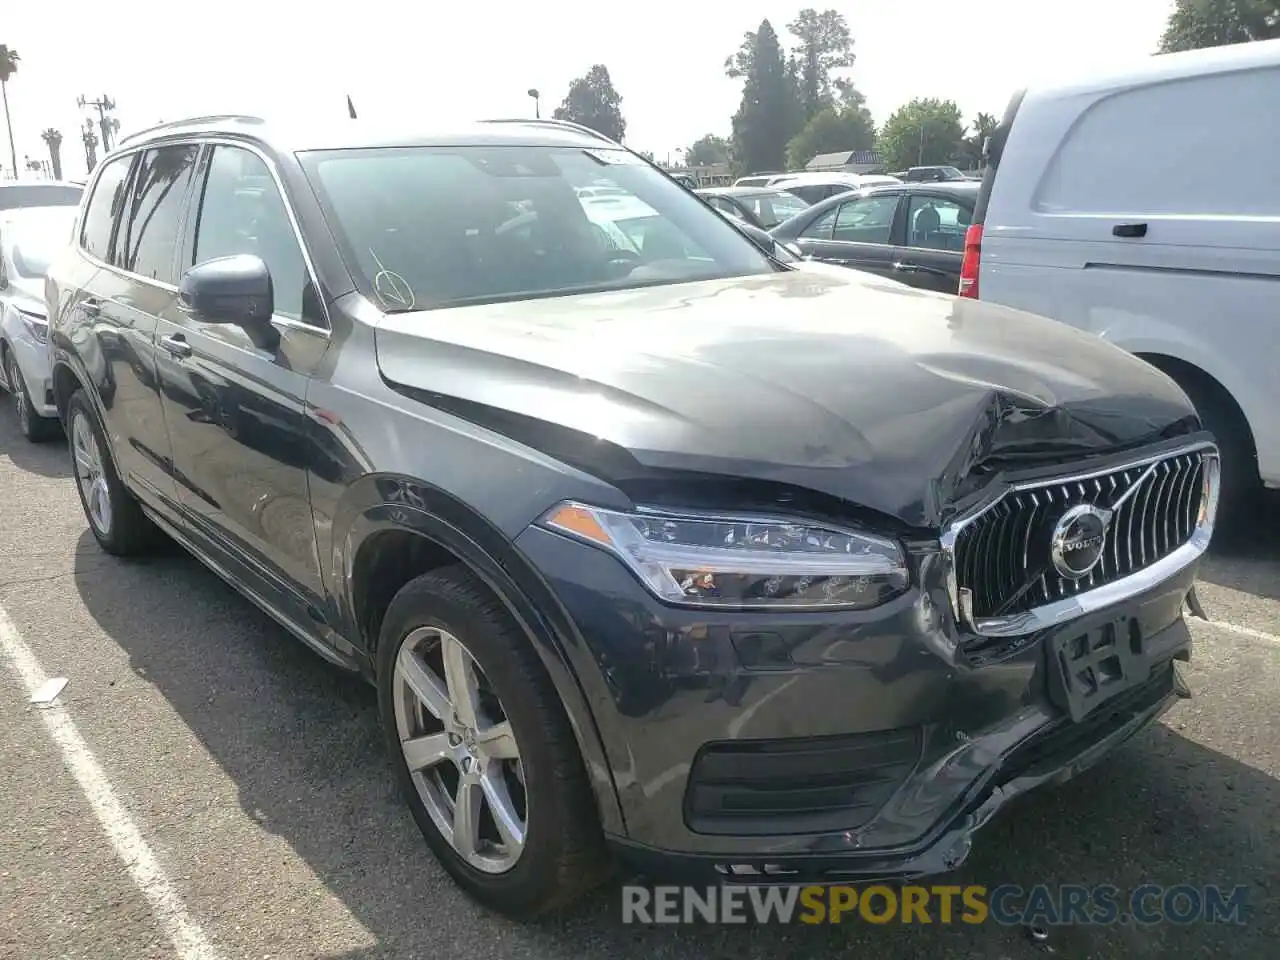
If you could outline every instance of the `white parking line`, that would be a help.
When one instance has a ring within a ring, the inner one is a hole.
[[[1280,636],[1223,621],[1209,620],[1192,622],[1202,622],[1227,632],[1265,642],[1280,645]]]
[[[156,919],[175,947],[179,960],[220,960],[220,954],[188,911],[140,831],[115,793],[105,773],[64,708],[56,704],[39,711],[47,731],[60,750],[64,764],[75,779],[132,880],[149,903]],[[4,609],[0,606],[0,649],[11,670],[27,690],[27,697],[33,697],[49,678]]]

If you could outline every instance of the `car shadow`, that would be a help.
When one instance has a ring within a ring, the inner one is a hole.
[[[60,436],[55,437],[46,442],[32,443],[21,434],[13,411],[11,398],[0,390],[0,458],[8,459],[16,467],[24,471],[45,477],[70,477],[72,473],[71,461],[65,439]]]
[[[624,926],[617,881],[568,912],[524,925],[489,916],[458,891],[432,859],[394,789],[378,725],[374,692],[364,682],[327,665],[179,549],[153,560],[105,564],[87,561],[93,541],[86,531],[76,556],[75,584],[89,613],[129,658],[131,667],[159,691],[235,785],[245,813],[289,844],[374,939],[374,946],[338,955],[347,960],[425,956],[633,958],[720,958],[835,957],[875,952],[892,957],[1037,959],[1048,954],[1021,929],[986,925],[879,926],[857,921],[836,927]],[[1172,717],[1121,749],[1118,755],[1061,788],[1039,791],[1016,802],[979,835],[972,857],[948,883],[1111,884],[1129,890],[1143,883],[1250,885],[1254,899],[1275,895],[1280,866],[1274,811],[1280,808],[1280,782],[1180,734]],[[1280,925],[1255,918],[1246,926],[1064,928],[1052,931],[1047,946],[1061,957],[1272,956]],[[124,597],[152,597],[148,622],[141,622]]]
[[[1280,600],[1280,491],[1267,490],[1259,497],[1255,513],[1248,525],[1234,531],[1215,531],[1209,555],[1201,567],[1199,579],[1215,585],[1274,600]]]

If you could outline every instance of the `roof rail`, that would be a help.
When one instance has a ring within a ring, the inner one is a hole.
[[[264,123],[263,118],[255,116],[242,114],[215,114],[209,115],[185,118],[173,121],[162,122],[154,125],[131,133],[117,141],[118,146],[147,134],[162,130],[194,124],[234,120],[252,123]]]
[[[534,126],[542,126],[574,131],[617,146],[615,141],[600,132],[581,124],[571,121],[555,119],[501,118],[483,120],[486,123],[499,123],[522,124]]]

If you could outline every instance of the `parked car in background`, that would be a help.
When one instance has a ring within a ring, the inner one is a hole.
[[[808,204],[799,197],[782,190],[765,187],[727,187],[701,189],[696,192],[719,210],[753,225],[767,230],[807,208]]]
[[[69,182],[39,181],[17,181],[13,182],[0,182],[0,211],[6,211],[29,207],[78,206],[84,189],[83,185]]]
[[[885,185],[893,185],[901,182],[891,176],[874,174],[862,175],[839,172],[806,172],[783,175],[773,179],[769,185],[792,193],[811,204],[817,203],[832,196],[850,191]]]
[[[742,187],[767,186],[773,177],[784,176],[784,172],[759,172],[738,178],[733,185],[735,187]]]
[[[946,182],[963,181],[971,179],[956,167],[947,165],[939,166],[919,166],[909,168],[902,179],[906,182]]]
[[[969,180],[882,186],[840,195],[814,205],[774,228],[770,233],[779,240],[795,244],[808,257],[890,277],[919,288],[954,293],[960,278],[966,231],[972,219],[980,185]]]
[[[909,878],[958,868],[979,829],[1014,795],[1082,769],[1152,722],[1184,691],[1173,662],[1191,655],[1182,610],[1215,523],[1217,456],[1183,393],[1157,370],[1094,337],[990,305],[927,294],[822,264],[786,265],[766,256],[726,219],[631,151],[579,126],[527,120],[466,129],[367,133],[359,123],[278,129],[252,118],[174,122],[128,138],[97,167],[71,245],[48,271],[56,401],[71,438],[76,485],[94,538],[110,554],[144,553],[164,530],[325,658],[374,682],[390,765],[420,831],[450,876],[486,906],[522,917],[570,902],[604,878],[611,853],[648,874],[674,871],[729,883]],[[574,191],[602,177],[633,197],[626,211]],[[610,246],[593,225],[619,230],[627,245]]]
[[[1280,84],[1280,39],[1137,59],[1126,65],[1032,86],[1014,97],[988,148],[988,169],[969,236],[960,294],[1028,310],[1097,334],[1157,365],[1187,392],[1221,446],[1227,520],[1251,524],[1261,483],[1280,487],[1280,187],[1280,123],[1242,105],[1275,103]],[[1191,123],[1167,123],[1171,116],[1195,118]],[[1218,173],[1205,173],[1207,155]]]
[[[11,395],[19,428],[28,441],[39,442],[61,434],[53,398],[44,287],[44,275],[52,258],[68,244],[78,209],[68,206],[24,208],[0,212],[0,386]]]

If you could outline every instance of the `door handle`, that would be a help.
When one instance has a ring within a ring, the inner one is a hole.
[[[83,315],[90,318],[99,316],[101,312],[101,301],[94,298],[85,298],[80,303],[80,308]]]
[[[1145,237],[1148,229],[1148,223],[1127,223],[1115,225],[1112,230],[1113,236],[1124,238],[1140,238]]]
[[[180,358],[185,358],[192,355],[193,349],[182,334],[177,334],[168,336],[162,338],[160,342],[164,349],[174,356]]]
[[[921,268],[917,265],[908,263],[898,262],[894,262],[892,265],[892,269],[897,272],[910,273],[920,272]]]

